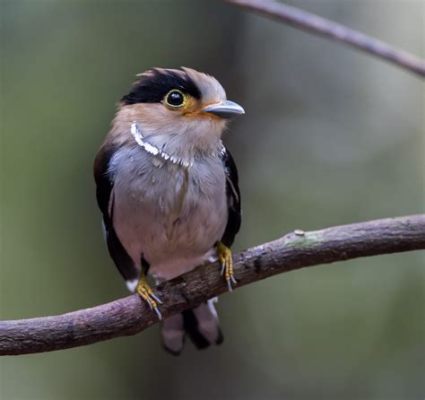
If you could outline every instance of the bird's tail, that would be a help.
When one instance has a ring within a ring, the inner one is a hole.
[[[187,335],[198,349],[203,349],[208,347],[213,344],[221,344],[223,340],[223,336],[219,326],[218,316],[214,306],[217,299],[215,298],[193,309],[184,311],[183,313],[175,315],[165,320],[162,325],[161,335],[164,348],[172,354],[177,355],[182,351],[186,335]]]

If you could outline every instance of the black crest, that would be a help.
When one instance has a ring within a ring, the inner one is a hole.
[[[152,69],[140,75],[139,80],[134,83],[130,92],[120,100],[126,105],[138,103],[154,103],[161,102],[166,94],[173,89],[178,89],[192,96],[197,99],[201,99],[201,94],[199,89],[194,82],[183,70],[169,69]]]

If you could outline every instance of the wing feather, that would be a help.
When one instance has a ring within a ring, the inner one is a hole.
[[[103,223],[107,245],[111,257],[122,275],[126,281],[137,279],[138,273],[131,258],[120,241],[113,226],[113,203],[114,199],[113,190],[113,178],[110,174],[109,169],[109,163],[116,149],[113,147],[104,145],[97,154],[94,166],[94,173],[96,184],[96,193],[98,205],[103,215]]]
[[[239,232],[241,224],[241,204],[237,167],[231,154],[226,148],[222,155],[222,160],[225,168],[226,178],[226,193],[228,205],[228,219],[224,234],[221,240],[225,246],[229,247],[233,244],[236,234]]]

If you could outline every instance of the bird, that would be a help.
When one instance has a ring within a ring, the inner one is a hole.
[[[94,168],[97,202],[103,217],[103,230],[109,253],[131,292],[135,292],[143,299],[162,322],[161,336],[164,349],[177,356],[182,350],[187,336],[200,349],[222,343],[223,339],[213,298],[195,308],[162,320],[161,300],[155,292],[155,285],[181,275],[212,259],[218,259],[229,290],[235,285],[231,247],[241,225],[241,202],[237,169],[233,157],[222,141],[222,136],[231,118],[245,113],[243,107],[227,99],[224,87],[212,76],[187,67],[173,68],[152,68],[138,75],[127,94],[121,98],[109,132],[95,157]]]

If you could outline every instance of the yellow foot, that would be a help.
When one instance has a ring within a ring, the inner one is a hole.
[[[162,301],[156,296],[154,292],[149,285],[144,275],[142,275],[136,287],[136,291],[143,300],[146,301],[150,308],[150,309],[154,311],[160,320],[163,319],[160,310],[159,312],[158,304],[162,304]]]
[[[223,244],[220,241],[217,245],[217,252],[219,261],[222,268],[221,273],[225,277],[229,291],[232,291],[233,287],[237,282],[234,276],[233,264],[232,253],[231,249]]]

